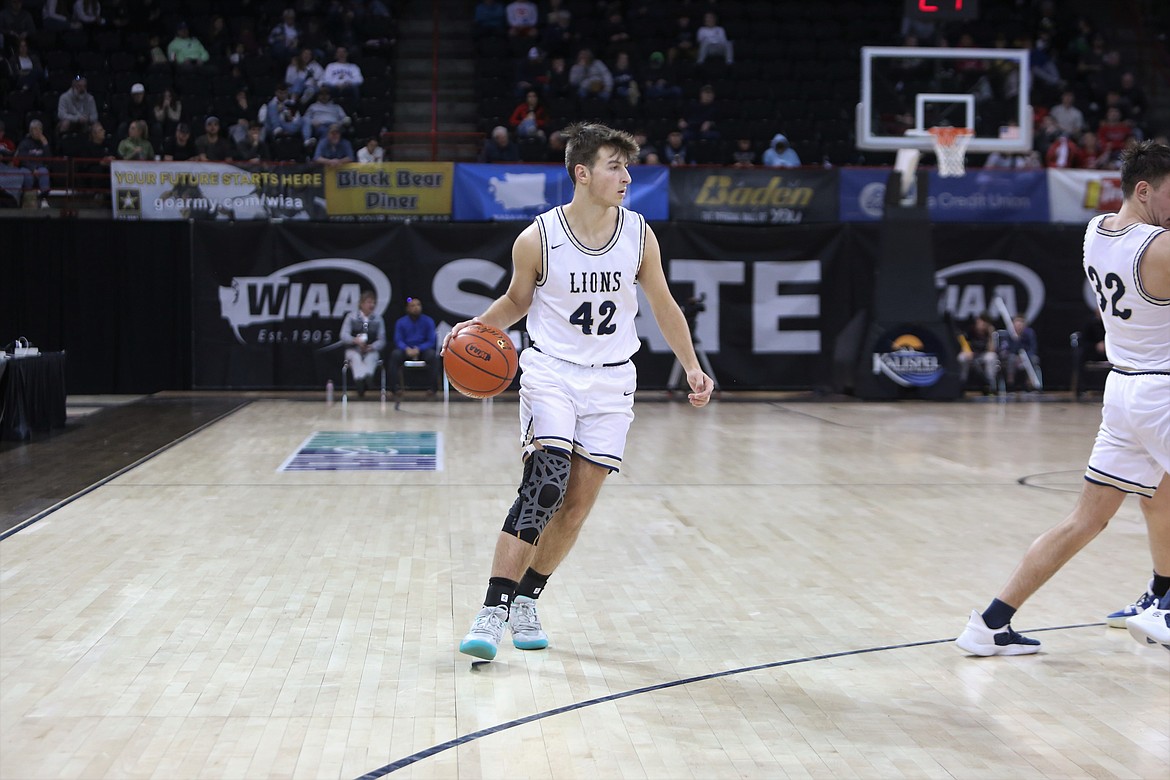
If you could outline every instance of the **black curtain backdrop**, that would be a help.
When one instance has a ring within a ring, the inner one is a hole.
[[[385,314],[389,328],[402,313],[406,296],[419,296],[435,322],[450,324],[476,314],[505,289],[511,272],[511,246],[524,224],[369,224],[92,222],[13,218],[4,221],[4,250],[0,257],[0,343],[24,335],[44,351],[67,350],[69,393],[140,393],[197,388],[314,388],[339,375],[342,353],[327,349],[340,324],[346,291],[370,286],[369,272],[382,278],[388,292]],[[851,318],[871,306],[879,226],[865,223],[754,227],[657,222],[654,227],[677,301],[707,291],[706,310],[697,318],[700,340],[724,389],[818,389],[830,386],[830,360],[835,342]],[[998,292],[1008,292],[1022,311],[1031,308],[1036,291],[1044,298],[1035,322],[1048,388],[1067,388],[1072,365],[1067,337],[1089,318],[1080,257],[1083,228],[1073,225],[949,225],[930,225],[939,272],[940,306],[951,306],[961,322]],[[636,357],[643,388],[664,388],[673,360],[644,310],[643,348]],[[260,331],[282,335],[284,341],[261,341]],[[235,332],[231,318],[250,320]],[[222,296],[246,304],[235,309]]]

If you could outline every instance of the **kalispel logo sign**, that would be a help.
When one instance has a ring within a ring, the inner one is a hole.
[[[901,387],[927,387],[935,384],[943,377],[944,371],[941,346],[931,334],[911,326],[899,326],[886,331],[876,342],[873,357],[872,370],[875,375],[884,375]]]
[[[391,299],[391,285],[386,275],[374,265],[351,258],[322,258],[289,265],[263,277],[234,277],[230,286],[218,288],[221,316],[227,321],[239,344],[256,344],[297,343],[327,346],[336,341],[338,327],[346,314],[357,310],[362,289],[371,289],[377,297],[377,314],[383,314]]]

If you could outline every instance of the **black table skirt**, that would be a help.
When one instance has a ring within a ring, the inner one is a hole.
[[[30,439],[34,432],[47,432],[55,428],[64,428],[66,421],[65,351],[34,356],[10,359],[0,362],[0,439],[22,441]]]

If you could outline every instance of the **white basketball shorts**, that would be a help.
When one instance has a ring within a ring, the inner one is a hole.
[[[633,418],[633,398],[637,382],[636,368],[632,362],[606,367],[585,367],[544,354],[531,347],[520,354],[519,363],[521,368],[520,411],[521,443],[527,448],[534,446],[574,453],[587,460],[615,472],[620,468],[628,430]]]
[[[1107,377],[1104,394],[1102,420],[1084,478],[1092,483],[1111,486],[1126,492],[1151,497],[1165,473],[1170,473],[1170,374],[1127,372],[1113,369]]]

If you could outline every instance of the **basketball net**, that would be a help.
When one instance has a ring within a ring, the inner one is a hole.
[[[973,129],[947,126],[938,126],[929,128],[933,146],[936,155],[939,175],[943,177],[962,177],[965,173],[964,162],[966,150],[974,134]]]

